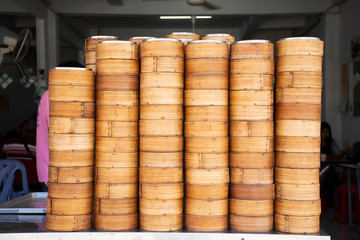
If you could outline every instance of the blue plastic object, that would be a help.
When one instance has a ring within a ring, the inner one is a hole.
[[[0,159],[0,203],[3,202],[13,199],[30,192],[27,180],[27,176],[25,167],[20,161],[8,159]],[[20,191],[14,191],[13,187],[13,183],[15,178],[15,172],[17,172],[18,171],[22,172],[21,173],[22,179],[22,190]]]

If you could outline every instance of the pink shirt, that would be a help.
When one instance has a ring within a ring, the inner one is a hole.
[[[49,91],[47,90],[43,95],[40,101],[40,104],[38,109],[37,120],[36,144],[36,161],[38,178],[39,182],[48,182],[49,157],[48,142],[49,120]]]

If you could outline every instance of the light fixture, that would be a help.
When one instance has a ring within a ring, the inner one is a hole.
[[[160,16],[160,19],[190,19],[193,17],[189,16]],[[210,19],[213,17],[211,16],[196,16],[196,19]]]

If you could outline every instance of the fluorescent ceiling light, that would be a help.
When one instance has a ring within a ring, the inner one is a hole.
[[[160,19],[191,19],[191,16],[160,16]],[[213,17],[211,16],[196,16],[196,19],[210,19]]]

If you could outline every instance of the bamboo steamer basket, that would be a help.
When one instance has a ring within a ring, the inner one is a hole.
[[[227,122],[228,120],[228,106],[187,106],[185,109],[185,118],[187,122],[193,122],[200,121],[207,122],[205,121],[214,122]]]
[[[318,200],[320,197],[320,184],[317,183],[313,184],[288,184],[276,183],[276,198],[278,198],[282,200],[296,200],[301,201]]]
[[[138,152],[122,153],[124,152],[109,152],[111,151],[105,152],[97,152],[99,151],[95,152],[95,163],[97,167],[137,167],[138,165]]]
[[[286,104],[290,103],[305,104],[321,104],[321,89],[309,88],[305,89],[297,88],[276,88],[276,90],[275,99],[276,103],[281,103]]]
[[[129,75],[135,75],[139,73],[139,61],[137,60],[126,60],[108,59],[105,59],[101,60],[97,60],[96,65],[96,74],[99,75],[112,75],[116,74]]]
[[[228,105],[228,91],[226,90],[186,90],[185,93],[185,106],[200,106],[204,105],[217,106],[224,106]]]
[[[160,73],[149,72],[147,73],[141,73],[140,76],[140,87],[141,89],[154,88],[171,88],[182,89],[184,88],[184,84],[183,73]]]
[[[211,232],[222,232],[227,230],[228,228],[228,216],[227,214],[223,215],[199,215],[185,214],[185,228],[190,231]]]
[[[162,231],[160,232],[169,231],[177,231],[182,229],[183,225],[183,214],[181,213],[182,214],[172,215],[152,215],[140,214],[140,228],[141,230],[150,231]]]
[[[229,90],[272,90],[273,88],[273,83],[275,80],[274,76],[271,74],[231,74],[229,78],[230,86]]]
[[[322,73],[320,72],[279,72],[277,75],[276,84],[276,88],[312,88],[321,89],[322,87]]]
[[[208,169],[202,169],[189,168],[185,169],[186,180],[186,184],[195,184],[204,185],[209,184],[207,185],[214,184],[222,184],[229,183],[229,168]]]
[[[192,32],[174,32],[169,34],[165,37],[167,38],[182,39],[187,39],[198,40],[200,39],[200,35],[197,34]]]
[[[290,233],[307,234],[311,234],[318,233],[320,230],[320,216],[292,216],[276,214],[275,212],[274,217],[274,229],[281,232]]]
[[[230,214],[229,219],[230,229],[235,231],[242,232],[251,232],[256,233],[265,232],[269,232],[273,230],[273,217],[272,215],[266,216],[242,216]]]
[[[275,123],[275,135],[278,136],[291,136],[302,137],[300,136],[307,137],[319,137],[321,132],[320,125],[321,125],[320,121],[302,120],[276,120]]]
[[[279,199],[275,199],[275,213],[282,215],[297,216],[317,216],[321,214],[321,201],[320,199],[314,200],[291,200]]]
[[[257,59],[247,58],[245,59],[239,59],[231,60],[230,63],[230,70],[231,74],[274,74],[274,59]]]
[[[229,86],[229,80],[228,75],[186,75],[185,78],[185,89],[188,90],[201,90],[199,89],[206,90],[228,90]]]
[[[49,198],[60,199],[87,199],[85,198],[91,199],[93,196],[93,184],[94,183],[91,182],[87,183],[48,183],[48,196]]]
[[[154,37],[144,36],[135,36],[137,37],[133,37],[127,40],[129,41],[137,43],[138,45],[143,42],[143,41]]]
[[[279,120],[282,119],[305,120],[316,120],[320,121],[321,119],[321,105],[319,104],[276,104],[276,112],[275,119]]]
[[[161,137],[156,136],[156,137],[152,136],[150,137],[140,136],[140,139],[139,148],[141,152],[182,152],[183,150],[183,143],[184,141],[182,136],[159,136]]]
[[[95,132],[95,126],[94,119],[86,118],[66,118],[54,117],[50,117],[49,120],[49,132],[53,134],[92,134],[92,136]]]
[[[49,180],[47,180],[51,183],[88,183],[93,181],[94,180],[94,176],[93,172],[94,170],[93,166],[87,167],[60,167],[62,168],[55,167],[51,167],[50,165],[49,170]]]
[[[93,166],[94,162],[94,154],[93,150],[89,150],[91,151],[50,151],[49,154],[49,165],[53,167],[78,167]],[[76,159],[76,161],[73,160]]]
[[[52,151],[65,151],[69,150],[76,151],[90,151],[94,149],[94,135],[92,134],[55,134],[49,133],[49,150]]]
[[[88,65],[95,65],[96,67],[96,50],[94,51],[87,51],[85,54],[85,63]]]
[[[247,200],[273,200],[275,197],[275,185],[273,184],[260,184],[256,185],[246,184],[231,184],[230,187],[230,197],[233,198]]]
[[[185,52],[186,60],[190,59],[207,58],[223,58],[228,59],[229,57],[229,50],[228,46],[225,41],[215,40],[200,40],[198,41],[192,41],[187,44],[185,48]]]
[[[181,136],[183,133],[183,121],[181,120],[140,120],[139,123],[139,130],[140,136]]]
[[[178,168],[183,167],[183,152],[141,152],[139,153],[140,157],[140,167],[164,167],[169,168],[173,167]]]
[[[191,153],[224,153],[228,152],[229,146],[229,138],[227,137],[187,137],[185,143],[185,151]]]
[[[228,122],[185,122],[184,125],[184,130],[185,128],[184,135],[186,137],[227,137],[228,135]]]
[[[273,168],[252,169],[232,168],[230,169],[231,183],[236,184],[269,184],[273,183],[274,175],[273,171],[274,172]]]
[[[267,136],[269,137],[274,136],[274,122],[272,121],[230,121],[230,136],[252,136],[254,137]]]
[[[95,197],[99,198],[108,199],[120,199],[137,198],[138,196],[138,184],[136,183],[101,183],[97,182],[94,186],[94,193]]]
[[[308,152],[302,153],[281,152],[277,152],[276,155],[276,165],[277,167],[290,168],[320,168],[321,163],[320,162],[320,152],[306,153]]]
[[[226,58],[192,58],[190,59],[186,59],[185,64],[186,74],[189,75],[227,75],[229,71],[229,60]]]
[[[56,67],[58,68],[50,69],[49,72],[49,86],[81,86],[94,87],[95,83],[94,76],[93,72],[85,68],[67,67]]]
[[[236,215],[247,216],[268,216],[273,215],[274,209],[274,201],[272,200],[243,200],[239,199],[231,198],[229,202],[230,210],[230,214]]]
[[[179,104],[183,104],[183,91],[182,89],[162,88],[149,88],[147,89],[141,89],[140,94],[140,104],[142,105],[171,104]]]
[[[235,37],[229,34],[219,33],[215,33],[211,34],[207,34],[201,37],[201,40],[222,40],[227,42],[228,43],[233,43],[235,41]]]
[[[140,206],[139,210],[140,214],[151,215],[177,215],[182,214],[183,210],[183,200],[181,199],[170,199],[166,200],[160,199],[150,199],[141,198],[139,201]]]
[[[63,198],[52,198],[48,197],[47,200],[47,213],[48,213],[52,215],[78,215],[91,214],[92,212],[92,207],[93,203],[92,198],[79,198],[75,199],[75,198],[71,199],[67,198],[61,199]]]
[[[105,36],[99,35],[101,36],[92,36],[86,39],[85,40],[85,50],[86,52],[90,51],[94,51],[96,50],[96,46],[98,42],[108,40],[115,40],[119,39],[115,36]]]
[[[132,153],[138,151],[138,138],[134,137],[96,137],[96,148],[95,148],[97,152],[128,152]]]
[[[249,106],[234,105],[230,106],[230,120],[254,121],[268,121],[273,120],[273,112],[274,114],[273,106],[267,105],[269,106],[261,106],[255,105]]]
[[[323,50],[324,42],[319,39],[320,38],[310,37],[295,37],[291,38],[286,38],[282,39],[276,43],[276,56],[301,55],[323,56]]]
[[[143,120],[158,120],[162,119],[167,120],[182,120],[184,117],[183,110],[183,106],[178,104],[174,105],[169,104],[163,105],[158,105],[154,104],[156,105],[141,105],[140,108],[140,119]]]
[[[138,206],[138,199],[136,198],[131,198],[119,199],[113,198],[109,199],[99,198],[95,197],[94,202],[94,212],[95,214],[106,215],[119,215],[124,214],[133,213],[137,212]]]
[[[86,69],[88,69],[95,73],[96,73],[96,64],[87,64],[85,65]]]
[[[101,137],[137,137],[138,135],[138,122],[130,122],[100,121],[96,121],[96,136]]]
[[[182,199],[184,195],[184,187],[183,183],[155,183],[157,184],[150,183],[146,183],[140,182],[139,187],[139,198],[148,199],[154,199],[171,200],[178,199],[182,200]]]
[[[275,182],[277,183],[290,184],[318,184],[319,182],[319,169],[298,169],[282,168],[276,167],[275,170]]]
[[[139,53],[138,50],[138,46],[136,43],[128,41],[110,40],[106,40],[108,41],[103,41],[99,42],[96,46],[96,60],[107,59],[127,59],[138,60]]]
[[[184,58],[182,57],[168,57],[164,56],[166,57],[142,57],[141,60],[141,73],[183,73],[184,71]]]
[[[291,137],[277,136],[275,139],[275,150],[278,152],[320,152],[320,141],[321,141],[320,137]]]
[[[59,231],[63,232],[76,231],[82,231],[87,230],[91,228],[92,214],[76,215],[52,215],[48,212],[46,215],[46,229],[50,231]]]
[[[209,200],[217,200],[226,199],[228,198],[228,194],[229,186],[226,182],[222,184],[186,184],[186,196],[188,199]]]
[[[117,74],[105,75],[99,75],[99,73],[96,77],[96,90],[99,91],[105,91],[109,90],[116,91],[135,91],[139,90],[139,78],[138,74],[130,75]]]
[[[258,152],[230,152],[230,161],[229,163],[230,167],[239,168],[252,168],[256,169],[267,168],[273,168],[274,166],[275,155],[274,152],[256,153]]]
[[[203,168],[207,169],[214,168],[224,168],[228,167],[228,163],[229,155],[228,153],[192,153],[186,152],[185,155],[185,164],[186,168]]]
[[[127,122],[138,121],[139,113],[139,107],[137,106],[125,105],[120,105],[118,106],[97,106],[96,109],[96,121],[122,121]]]
[[[256,105],[273,105],[273,91],[269,90],[246,90],[244,91],[230,91],[230,105],[243,105],[247,106]]]
[[[49,86],[49,101],[64,101],[71,102],[69,101],[78,102],[94,102],[95,98],[95,96],[94,87],[82,86],[78,86],[74,85],[72,86]]]
[[[184,57],[184,44],[180,41],[175,39],[161,38],[153,38],[145,40],[140,44],[140,54],[141,58],[148,57],[160,57],[158,56],[165,57]]]
[[[278,56],[277,59],[277,69],[276,67],[277,72],[303,72],[301,71],[308,72],[317,72],[321,73],[322,71],[322,57],[320,56],[302,55],[298,55],[300,56]]]
[[[49,104],[49,116],[52,117],[58,117],[79,118],[94,118],[95,114],[95,105],[94,101],[90,102],[70,102],[54,101],[50,101]]]
[[[116,167],[112,168],[100,167],[95,167],[95,182],[98,183],[134,183],[138,182],[138,171],[137,167],[130,168]]]
[[[99,91],[99,89],[96,93],[96,104],[97,106],[102,105],[117,105],[115,106],[122,105],[134,105],[134,106],[138,105],[138,101],[139,95],[138,91]]]
[[[139,181],[142,183],[181,183],[183,180],[183,169],[181,168],[153,168],[141,167],[139,170]]]
[[[235,136],[231,138],[230,144],[230,148],[232,152],[265,152],[265,153],[274,151],[274,137],[235,137]]]
[[[186,214],[199,215],[226,215],[228,212],[228,199],[214,200],[201,200],[195,199],[185,198],[185,212]]]
[[[127,213],[129,214],[115,215],[105,215],[95,214],[94,223],[94,227],[99,230],[106,231],[123,231],[130,230],[138,228],[138,214],[136,213]]]
[[[231,45],[231,53],[230,58],[231,60],[236,59],[244,59],[248,58],[259,59],[270,59],[274,58],[274,44],[272,43],[268,40],[244,40],[242,41],[238,41]]]

